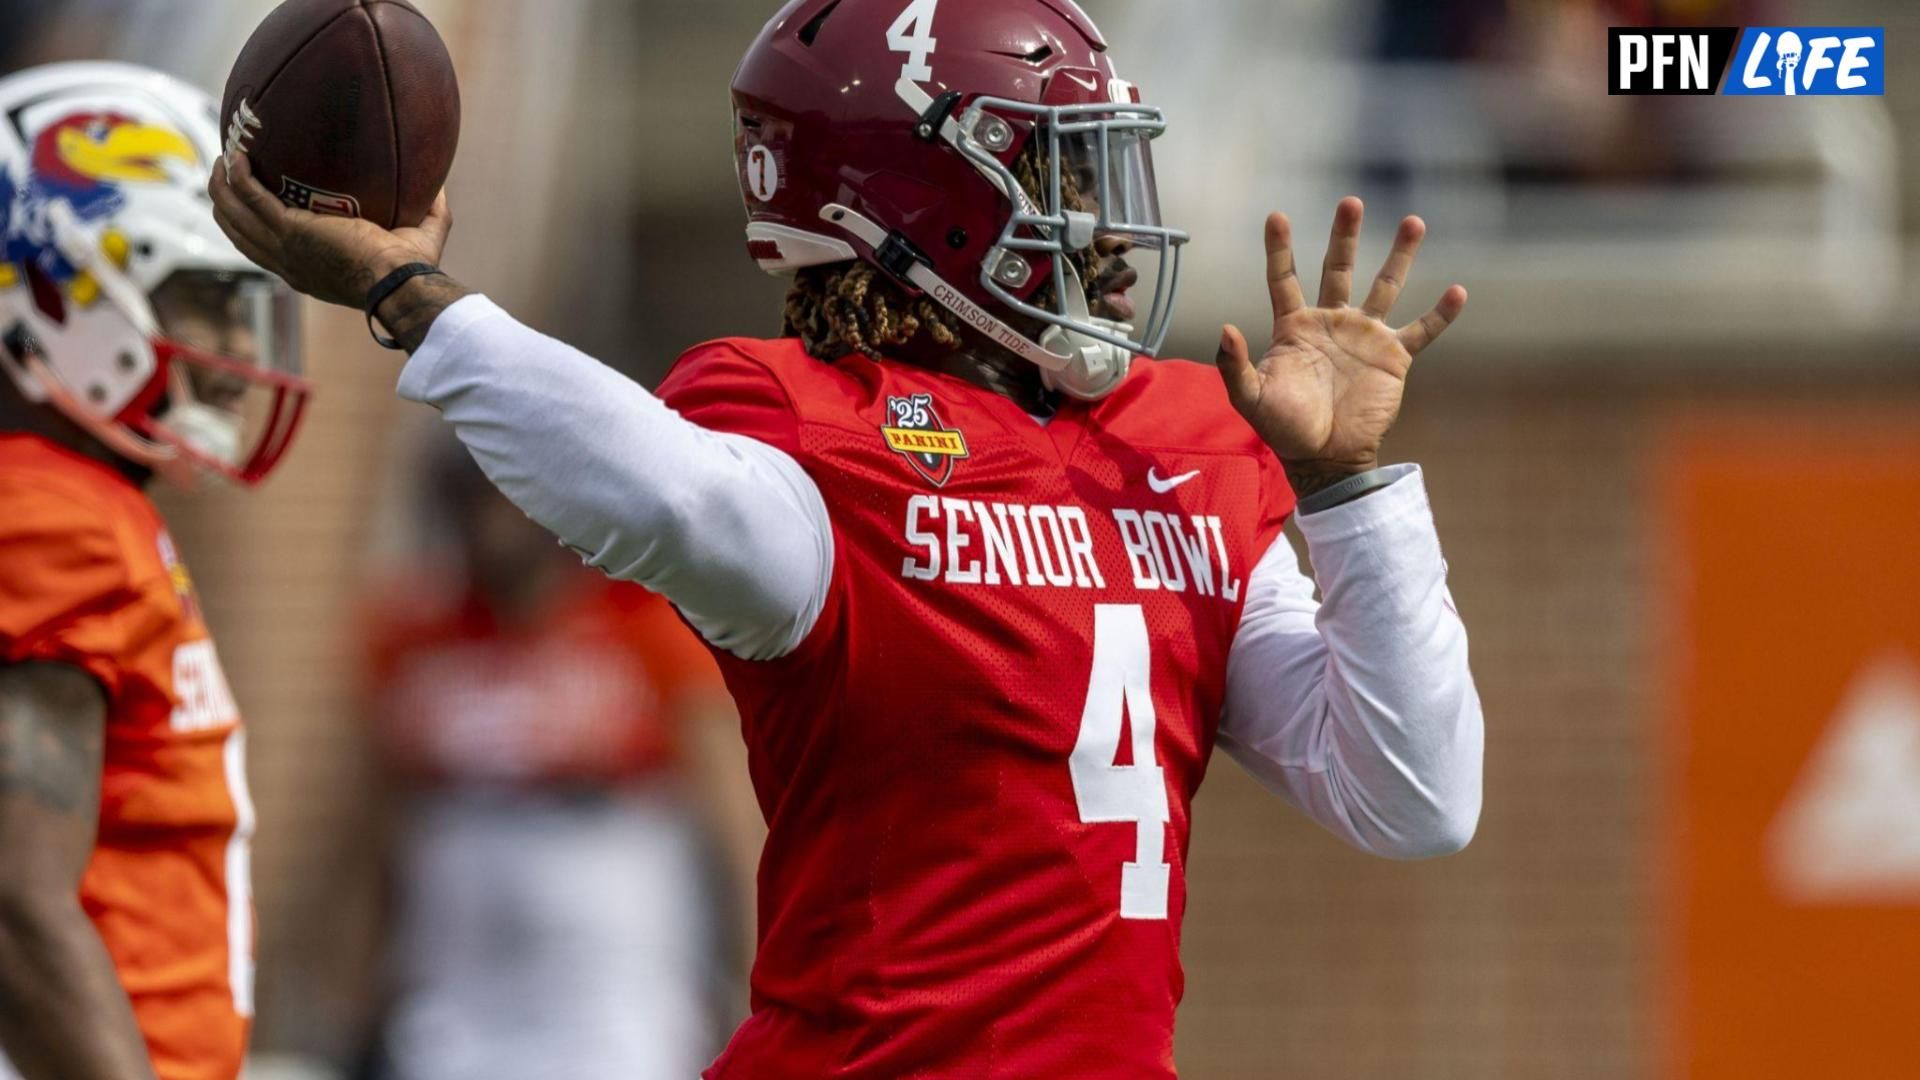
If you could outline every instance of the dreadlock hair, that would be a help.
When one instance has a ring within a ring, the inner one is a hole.
[[[883,351],[909,345],[923,336],[944,349],[956,350],[962,347],[960,319],[925,296],[916,297],[874,266],[863,261],[799,269],[785,301],[783,337],[799,337],[810,356],[830,361],[854,352],[883,360]],[[1037,205],[1045,205],[1040,179],[1049,169],[1041,139],[1035,138],[1011,166],[1016,178]],[[1085,202],[1072,169],[1062,169],[1063,199],[1069,209],[1079,209]],[[1048,308],[1054,304],[1055,288],[1050,279],[1034,297],[1035,305]],[[1086,253],[1069,254],[1084,280],[1088,280]]]
[[[948,350],[961,348],[958,320],[927,297],[911,298],[905,290],[870,264],[861,262],[800,269],[786,299],[783,336],[800,338],[810,356],[831,361],[855,351],[875,359],[883,359],[883,350],[902,347],[924,334]]]

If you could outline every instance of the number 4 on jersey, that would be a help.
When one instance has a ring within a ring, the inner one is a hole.
[[[932,28],[939,0],[913,0],[889,28],[887,38],[890,51],[908,53],[908,61],[903,65],[901,77],[915,82],[927,82],[934,78],[928,62],[937,49],[937,41],[932,35]]]
[[[1151,652],[1144,612],[1140,605],[1096,605],[1092,671],[1078,738],[1069,763],[1080,816],[1085,824],[1131,822],[1137,827],[1135,860],[1122,863],[1120,915],[1129,919],[1167,919],[1171,871],[1165,857],[1166,832],[1171,813],[1164,772],[1155,755],[1157,724],[1150,686]],[[1125,719],[1131,721],[1132,765],[1115,765]]]

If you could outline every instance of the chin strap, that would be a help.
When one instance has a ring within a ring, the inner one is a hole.
[[[866,243],[875,253],[883,268],[914,285],[988,339],[1041,368],[1047,387],[1084,400],[1098,400],[1116,389],[1127,373],[1131,357],[1123,350],[1064,328],[1052,327],[1037,343],[991,313],[939,276],[921,254],[868,218],[838,203],[824,207],[820,217]],[[1100,324],[1105,320],[1092,320],[1085,293],[1076,273],[1069,267],[1070,285],[1069,309],[1076,317]]]

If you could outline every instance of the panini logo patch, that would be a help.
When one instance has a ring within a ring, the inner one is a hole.
[[[967,457],[968,453],[963,435],[957,431],[920,431],[898,428],[886,428],[884,433],[891,448],[901,453],[948,457]]]
[[[907,397],[889,397],[887,405],[889,423],[881,430],[890,449],[904,457],[917,473],[936,487],[944,487],[952,477],[958,462],[970,456],[964,434],[958,430],[949,428],[938,417],[931,394],[917,394]]]

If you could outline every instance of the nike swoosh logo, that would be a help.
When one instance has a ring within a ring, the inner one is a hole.
[[[1085,80],[1083,81],[1081,77],[1070,72],[1061,72],[1063,76],[1086,89],[1090,92],[1097,92],[1099,88],[1098,78]]]
[[[1157,494],[1166,494],[1202,475],[1201,471],[1197,470],[1178,476],[1166,479],[1160,478],[1157,472],[1157,468],[1150,468],[1147,479],[1149,487]]]

